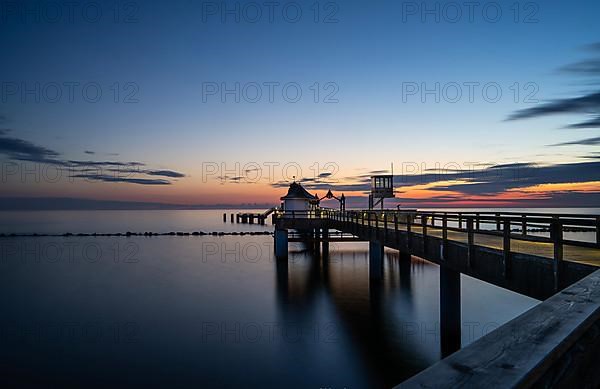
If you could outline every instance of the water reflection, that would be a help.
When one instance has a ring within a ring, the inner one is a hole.
[[[289,261],[274,260],[272,236],[207,237],[93,237],[0,239],[2,295],[0,303],[5,320],[0,326],[4,333],[0,349],[0,374],[12,374],[13,383],[22,382],[13,372],[37,378],[44,386],[66,387],[70,382],[91,388],[91,376],[102,386],[121,386],[125,373],[130,387],[237,387],[242,386],[312,388],[327,387],[336,388],[391,387],[440,359],[439,314],[439,274],[437,266],[419,259],[402,260],[395,251],[386,251],[383,278],[376,283],[369,280],[368,243],[332,244],[327,259],[302,245],[291,244]],[[481,328],[488,324],[500,325],[534,305],[535,301],[463,276],[462,291],[463,346],[482,335]],[[125,332],[129,323],[136,324],[135,342],[114,341],[112,335],[89,341],[84,336],[32,339],[32,329],[53,330],[56,323],[99,323],[112,330],[115,323]],[[133,261],[126,261],[131,243],[137,248]],[[55,249],[62,248],[63,256],[56,256]]]
[[[383,280],[370,280],[368,272],[368,254],[362,247],[362,251],[346,251],[331,253],[329,257],[324,257],[317,252],[310,250],[298,252],[290,258],[290,263],[281,260],[276,263],[277,281],[278,308],[283,320],[302,320],[311,321],[314,316],[312,311],[316,305],[315,300],[323,293],[335,308],[341,324],[350,335],[363,366],[367,370],[371,384],[378,387],[390,387],[423,369],[439,358],[439,353],[433,348],[424,349],[406,341],[414,335],[419,336],[420,328],[409,318],[413,317],[412,278],[413,267],[429,266],[422,260],[400,260],[398,255],[391,252],[386,253],[386,271]],[[398,310],[388,310],[389,305],[395,305]],[[438,336],[434,329],[431,335],[437,340]],[[395,312],[403,313],[401,317],[396,317]]]
[[[368,377],[371,387],[392,387],[441,359],[439,315],[439,267],[416,257],[401,257],[395,250],[386,251],[384,277],[380,280],[369,279],[368,248],[366,244],[341,243],[325,257],[318,252],[306,247],[300,250],[292,250],[289,261],[276,261],[276,270],[278,313],[284,321],[296,320],[313,321],[318,315],[315,311],[319,299],[326,299],[334,308],[343,330],[349,334],[351,345]],[[493,327],[487,326],[489,331],[536,304],[533,300],[462,275],[462,290],[470,296],[462,300],[463,322],[463,346],[485,334],[482,329],[489,323],[495,323]],[[496,304],[503,311],[489,312],[480,312],[480,304]],[[481,293],[490,297],[492,292],[494,297],[486,302],[473,300],[473,294]],[[479,327],[479,332],[472,330]]]

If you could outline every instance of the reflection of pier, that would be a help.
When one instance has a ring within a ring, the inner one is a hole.
[[[318,209],[309,211],[280,212],[274,213],[276,257],[283,262],[288,256],[288,241],[304,239],[317,249],[321,246],[326,258],[330,241],[359,240],[369,242],[369,278],[375,282],[383,276],[384,246],[398,250],[401,262],[409,260],[411,254],[440,265],[440,322],[442,354],[447,356],[460,348],[461,313],[460,308],[460,272],[498,286],[538,299],[545,299],[577,282],[572,288],[578,288],[581,283],[593,288],[587,298],[581,297],[581,309],[569,312],[569,320],[557,326],[560,316],[551,316],[553,304],[563,304],[563,300],[548,300],[529,312],[539,310],[538,317],[545,318],[535,326],[523,325],[529,331],[546,334],[535,341],[545,346],[548,354],[535,354],[535,347],[531,343],[532,360],[540,360],[539,364],[531,362],[520,368],[520,374],[539,378],[555,366],[552,364],[569,357],[564,348],[556,350],[544,342],[551,341],[557,346],[569,338],[568,346],[579,347],[582,338],[600,322],[600,283],[582,279],[595,271],[600,263],[599,220],[598,216],[529,214],[463,213],[356,211]],[[534,340],[521,335],[517,328],[507,335],[501,333],[511,322],[491,333],[508,354],[520,339]],[[466,355],[468,360],[459,359],[460,363],[482,365],[468,350],[481,346],[481,341],[486,338],[490,347],[488,335],[451,357],[456,359]],[[584,231],[595,233],[596,242],[582,242],[565,238],[568,231]],[[470,377],[476,373],[467,369],[450,371],[455,384],[461,381],[461,376]],[[589,346],[579,363],[590,363],[589,358],[597,357]],[[512,387],[514,383],[507,374],[502,383]],[[418,383],[426,383],[429,378],[421,376],[427,372],[417,375],[422,379]],[[540,362],[551,354],[552,358],[544,364]],[[600,337],[595,337],[593,343],[600,343]]]
[[[423,348],[417,322],[411,320],[413,307],[409,297],[403,299],[402,314],[389,309],[390,304],[397,306],[397,294],[412,295],[411,276],[412,266],[434,266],[416,258],[406,261],[399,261],[397,256],[388,251],[385,259],[389,270],[385,280],[375,281],[369,280],[367,263],[369,254],[367,250],[332,251],[329,259],[309,243],[303,249],[290,251],[289,261],[276,261],[277,298],[282,322],[290,321],[308,326],[315,324],[324,300],[329,302],[339,320],[339,326],[335,325],[336,338],[349,335],[351,343],[334,343],[340,353],[347,353],[346,347],[352,347],[352,358],[360,358],[365,370],[360,371],[369,377],[371,387],[390,387],[425,368],[438,360],[439,354],[435,348],[435,338],[439,339],[439,333],[430,336],[431,348]],[[402,324],[397,323],[399,318],[407,321]]]

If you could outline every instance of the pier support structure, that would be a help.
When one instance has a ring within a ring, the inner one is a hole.
[[[459,350],[461,346],[461,295],[460,272],[450,269],[445,266],[440,266],[440,324],[441,346],[442,357],[445,357]]]
[[[383,279],[383,270],[384,250],[384,246],[381,242],[377,241],[369,241],[369,278],[373,280],[379,280]]]
[[[275,255],[277,259],[288,259],[288,230],[284,229],[276,229],[274,237],[275,239]]]
[[[329,243],[328,239],[329,231],[327,228],[323,228],[325,229],[322,229],[322,255],[323,259],[328,259],[329,257]]]

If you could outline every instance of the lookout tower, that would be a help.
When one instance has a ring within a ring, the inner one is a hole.
[[[383,211],[384,206],[384,198],[394,198],[393,177],[393,169],[392,174],[388,175],[376,175],[371,177],[371,192],[369,195],[369,209],[373,209],[380,204]]]

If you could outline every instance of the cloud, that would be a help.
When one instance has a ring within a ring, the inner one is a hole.
[[[596,145],[600,144],[600,137],[593,137],[595,138],[590,138],[574,141],[565,142],[551,145],[552,146],[556,146],[577,145]]]
[[[519,110],[510,114],[506,120],[518,120],[563,114],[578,114],[591,115],[591,118],[580,122],[567,125],[565,128],[572,129],[595,128],[600,128],[600,91],[585,92],[580,96],[576,97],[552,100],[535,107]],[[579,76],[595,77],[600,76],[600,57],[596,57],[571,64],[565,66],[560,69],[561,72]],[[600,52],[600,42],[587,46],[586,49],[595,52]],[[592,84],[597,83],[596,79]]]
[[[98,174],[89,174],[83,173],[81,174],[75,174],[70,177],[77,178],[83,178],[89,180],[101,181],[106,182],[116,182],[129,183],[143,185],[171,185],[171,182],[167,180],[157,179],[131,178],[120,177]]]
[[[74,166],[95,166],[100,167],[104,166],[106,167],[115,166],[128,167],[145,166],[145,164],[140,162],[128,162],[106,161],[93,161],[89,160],[85,161],[73,160],[68,160],[65,162]]]
[[[9,129],[0,129],[0,154],[5,155],[11,160],[50,164],[69,168],[72,173],[71,177],[107,182],[118,182],[145,185],[169,185],[173,182],[168,180],[143,177],[148,176],[174,178],[183,178],[186,174],[170,170],[158,170],[140,169],[147,164],[140,162],[99,161],[89,160],[69,160],[61,159],[60,153],[42,146],[37,145],[29,141],[13,137],[7,136]],[[85,150],[86,154],[92,155],[96,152]],[[115,174],[103,174],[104,170]],[[128,174],[126,178],[122,173]]]
[[[93,151],[85,150],[84,153],[87,154],[92,155],[97,154]]]
[[[565,128],[571,129],[575,129],[596,128],[600,128],[600,116],[595,117],[589,120],[565,126]]]
[[[145,174],[153,176],[160,176],[174,178],[181,178],[185,177],[185,174],[174,171],[168,170],[148,170],[143,172],[145,173]]]
[[[594,153],[580,156],[579,158],[590,159],[600,159],[600,152],[596,152]]]
[[[567,65],[561,68],[560,71],[573,74],[586,75],[600,75],[600,59],[590,59]]]
[[[590,161],[578,163],[545,165],[537,165],[533,163],[517,163],[493,165],[478,169],[458,170],[440,170],[434,173],[428,172],[422,174],[394,175],[394,181],[396,188],[409,188],[418,185],[424,185],[437,184],[428,189],[432,192],[443,192],[447,191],[460,192],[459,196],[474,195],[496,196],[510,190],[516,190],[543,184],[563,184],[600,181],[600,161]],[[330,189],[337,192],[370,192],[370,179],[359,176],[347,178],[350,183],[339,184],[319,183],[305,183],[307,190],[326,190]],[[284,188],[290,183],[279,182],[272,184],[273,187]]]
[[[0,130],[0,154],[5,154],[10,158],[16,160],[38,162],[59,162],[53,160],[60,155],[59,153],[44,147],[36,145],[34,143],[21,139],[10,137],[4,137],[10,130]]]
[[[558,114],[585,113],[591,113],[600,112],[600,92],[595,92],[580,97],[555,100],[537,107],[529,108],[517,111],[510,115],[507,120],[514,120],[525,119]]]

